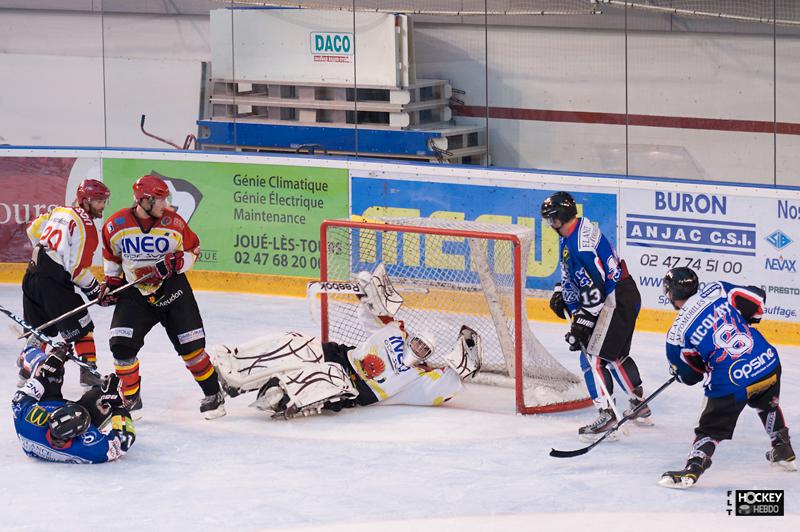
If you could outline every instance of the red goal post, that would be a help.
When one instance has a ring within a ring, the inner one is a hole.
[[[582,380],[562,366],[541,344],[529,328],[525,303],[527,262],[533,240],[533,230],[519,226],[421,218],[404,218],[372,221],[326,220],[320,226],[320,281],[349,281],[357,271],[372,271],[382,262],[394,286],[406,301],[396,315],[412,330],[424,329],[435,336],[438,356],[452,349],[461,325],[465,324],[477,330],[484,340],[484,367],[476,378],[479,383],[514,387],[517,411],[524,414],[554,412],[582,408],[590,405]],[[320,302],[321,340],[355,345],[367,338],[356,317],[357,298],[351,294],[322,294]]]

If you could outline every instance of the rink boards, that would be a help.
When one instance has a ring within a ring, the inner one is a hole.
[[[80,180],[89,177],[103,180],[113,192],[106,216],[130,204],[130,185],[140,176],[153,171],[164,176],[170,187],[174,206],[201,238],[201,257],[192,274],[192,283],[199,289],[305,296],[305,282],[319,275],[319,224],[324,219],[349,217],[418,216],[531,226],[536,234],[527,269],[528,309],[530,318],[551,320],[546,298],[558,278],[558,243],[555,233],[543,226],[537,210],[542,200],[557,190],[569,190],[576,198],[582,215],[596,222],[626,262],[642,293],[643,307],[639,328],[663,332],[675,315],[661,293],[660,280],[669,267],[688,266],[696,270],[702,282],[721,280],[763,287],[768,297],[763,332],[783,343],[800,343],[800,283],[796,260],[800,237],[800,190],[703,182],[574,173],[510,170],[426,164],[385,163],[351,159],[170,151],[28,148],[0,149],[0,171],[5,185],[0,210],[0,282],[18,282],[31,252],[24,230],[25,224],[53,205],[70,203]],[[457,248],[438,249],[437,253],[458,253]],[[94,264],[102,264],[98,252]]]

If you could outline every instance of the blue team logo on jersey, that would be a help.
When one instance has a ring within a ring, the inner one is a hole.
[[[404,362],[405,342],[403,338],[399,336],[390,336],[388,339],[384,340],[384,345],[388,355],[389,360],[393,367],[395,374],[407,371],[410,369]]]
[[[613,255],[608,258],[607,263],[607,269],[608,273],[607,275],[608,279],[616,282],[620,280],[621,275],[621,271],[618,260]]]
[[[590,277],[586,271],[584,267],[575,272],[575,278],[579,286],[583,287],[587,287],[592,285],[592,281]]]

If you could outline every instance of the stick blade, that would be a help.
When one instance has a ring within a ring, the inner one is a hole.
[[[552,447],[549,455],[552,457],[563,458],[567,458],[579,456],[585,454],[589,451],[590,447],[585,447],[580,449],[569,451],[558,450]]]

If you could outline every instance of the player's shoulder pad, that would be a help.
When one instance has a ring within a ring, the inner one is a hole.
[[[724,289],[718,281],[707,285],[699,292],[688,299],[676,317],[667,335],[667,342],[676,345],[683,345],[683,340],[687,334],[691,332],[692,326],[700,315],[710,306],[711,306],[721,297],[725,297]]]
[[[133,218],[133,214],[130,207],[126,207],[117,211],[107,218],[103,225],[103,232],[109,235],[120,229],[136,223]]]
[[[92,218],[82,207],[78,206],[74,206],[71,208],[73,212],[85,226],[89,226],[94,227],[94,222]]]
[[[187,223],[175,210],[170,210],[165,212],[158,224],[159,225],[166,228],[170,228],[179,231],[181,231],[189,226]]]
[[[587,218],[581,218],[579,223],[577,236],[578,250],[582,252],[587,251],[592,251],[596,250],[598,244],[602,238],[602,234],[597,224],[591,221]]]

